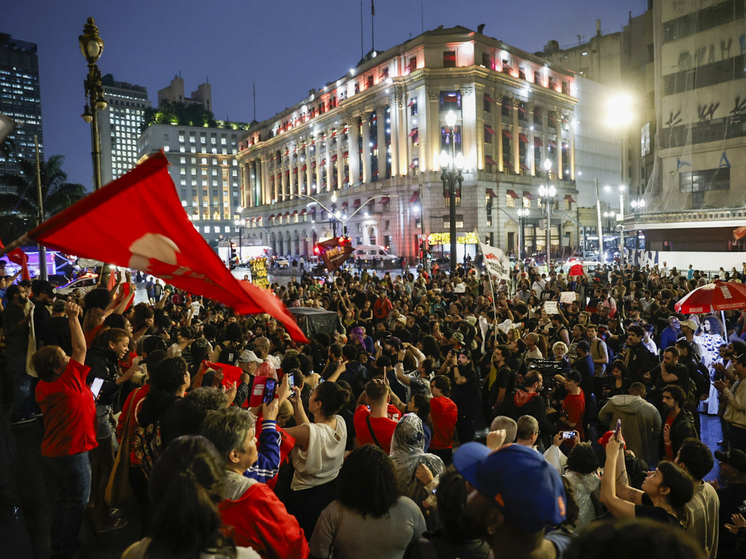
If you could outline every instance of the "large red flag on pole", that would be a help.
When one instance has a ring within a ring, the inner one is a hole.
[[[269,314],[281,322],[295,341],[308,341],[283,303],[272,293],[247,282],[239,282],[196,230],[184,211],[167,168],[168,163],[164,154],[160,152],[119,179],[109,184],[38,226],[26,236],[30,239],[51,248],[82,257],[111,263],[151,274],[185,291],[219,301],[240,314]]]

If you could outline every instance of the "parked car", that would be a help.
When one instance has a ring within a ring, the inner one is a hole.
[[[66,284],[56,289],[56,294],[66,296],[70,294],[77,289],[83,295],[94,289],[98,284],[98,274],[90,273],[73,280]]]

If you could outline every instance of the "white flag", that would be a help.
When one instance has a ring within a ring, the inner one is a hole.
[[[484,257],[484,262],[487,269],[491,276],[501,279],[510,280],[510,272],[511,264],[509,259],[500,248],[489,246],[480,242],[480,247]]]

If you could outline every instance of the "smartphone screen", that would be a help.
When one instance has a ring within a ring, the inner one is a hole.
[[[289,385],[291,390],[294,388],[295,384],[294,380],[294,376],[292,373],[288,373],[289,377]]]
[[[562,434],[562,439],[568,440],[570,439],[574,439],[575,437],[575,432],[571,431],[563,431]]]
[[[275,379],[267,378],[265,381],[265,386],[263,398],[263,403],[268,404],[275,400],[276,384],[277,381]]]
[[[101,389],[104,382],[104,379],[100,378],[95,378],[92,383],[90,387],[90,389],[94,397],[94,399],[97,399],[99,395]]]
[[[615,434],[617,438],[618,441],[619,437],[622,425],[621,420],[622,419],[618,419],[617,421]]]

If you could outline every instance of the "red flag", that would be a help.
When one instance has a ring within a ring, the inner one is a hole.
[[[7,253],[7,255],[9,260],[17,265],[21,266],[22,271],[21,276],[23,280],[30,280],[30,275],[28,267],[28,259],[26,254],[21,248],[17,248]],[[0,249],[4,248],[2,241],[0,241]]]
[[[317,243],[320,254],[329,272],[337,270],[350,256],[353,252],[350,239],[346,237],[334,238]]]
[[[30,239],[63,252],[139,270],[157,277],[185,291],[219,301],[240,314],[268,313],[284,325],[292,339],[306,343],[307,339],[287,309],[274,294],[247,283],[242,285],[230,272],[218,256],[199,234],[185,213],[167,169],[168,163],[164,154],[160,153],[117,180],[90,195],[43,223],[28,234]]]
[[[734,237],[736,241],[737,241],[746,236],[746,226],[741,226],[743,227],[736,228],[733,232]]]

